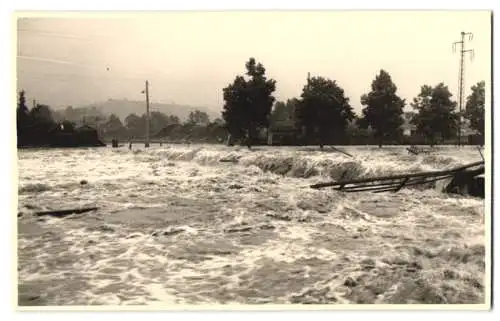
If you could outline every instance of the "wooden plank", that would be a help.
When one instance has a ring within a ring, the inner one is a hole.
[[[431,179],[430,179],[423,181],[418,181],[405,184],[406,187],[410,186],[421,185],[435,182],[441,180],[446,179],[450,179],[454,176],[441,176],[443,177],[439,177]],[[382,190],[374,191],[376,193],[388,191],[393,191],[395,190],[384,189],[386,190],[380,189]]]
[[[394,180],[408,178],[440,176],[450,174],[457,172],[463,171],[469,168],[481,165],[484,165],[484,161],[481,161],[448,170],[437,171],[425,172],[409,174],[405,174],[386,176],[368,178],[352,180],[348,181],[339,181],[333,182],[321,183],[310,185],[310,187],[315,189],[320,188],[351,184],[358,184],[363,183],[380,181],[387,180]]]
[[[404,186],[408,181],[409,179],[408,177],[404,179],[403,180],[400,185],[399,185],[395,191],[396,192],[400,190],[401,190],[402,186],[403,188]]]
[[[350,186],[344,187],[344,190],[348,191],[353,189],[364,188],[378,187],[395,185],[396,186],[397,186],[401,183],[397,180],[385,180],[387,181],[375,182],[371,182],[364,184],[354,184]],[[333,188],[338,189],[338,186]]]
[[[372,192],[383,191],[396,191],[401,184],[400,182],[392,182],[392,184],[374,185],[365,186],[361,187],[355,187],[344,191],[347,192],[364,192],[368,191]],[[452,175],[443,176],[440,176],[423,180],[417,180],[406,182],[404,186],[408,186],[419,185],[433,182],[445,179],[450,179],[454,176]]]

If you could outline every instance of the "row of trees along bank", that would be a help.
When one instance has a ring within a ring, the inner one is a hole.
[[[150,135],[151,139],[163,140],[169,142],[182,142],[186,141],[211,143],[222,142],[226,136],[222,120],[218,119],[211,121],[207,113],[197,110],[190,112],[186,121],[182,123],[178,116],[172,115],[167,115],[158,111],[154,111],[150,113]],[[137,139],[143,140],[145,136],[147,115],[143,113],[140,117],[136,114],[130,114],[125,118],[123,123],[117,115],[110,115],[107,121],[98,126],[100,134],[107,140],[114,139],[121,141],[125,141]]]
[[[75,128],[74,123],[67,121],[58,122],[54,121],[50,107],[43,104],[36,104],[33,108],[29,109],[26,104],[25,91],[20,91],[19,96],[17,110],[17,145],[19,148],[30,147],[84,147],[105,146],[99,139],[97,132],[93,128],[85,127]]]
[[[326,144],[376,144],[380,146],[387,144],[422,144],[455,143],[458,133],[459,114],[456,109],[457,103],[452,100],[452,95],[444,82],[433,86],[423,85],[418,95],[410,105],[414,111],[404,114],[405,100],[398,96],[396,86],[387,71],[381,70],[372,82],[371,91],[361,96],[362,113],[359,117],[354,112],[349,99],[337,81],[319,76],[308,78],[299,98],[290,99],[286,102],[275,102],[276,81],[267,78],[264,66],[251,57],[246,64],[246,76],[237,76],[233,82],[223,89],[224,104],[222,114],[226,129],[230,135],[228,144],[232,144],[236,141],[246,142],[249,146],[263,139],[258,133],[267,130],[273,136],[280,137],[281,144],[300,145],[318,144],[321,148]],[[476,132],[479,144],[484,144],[484,126],[485,82],[481,81],[472,87],[472,93],[467,97],[465,109],[462,115],[468,127]],[[403,125],[410,126],[413,130],[405,135]]]
[[[107,117],[103,114],[93,112],[94,116],[83,117],[78,124],[72,116],[75,110],[71,106],[62,111],[54,110],[47,105],[39,104],[30,109],[26,104],[25,91],[19,92],[17,111],[17,134],[19,147],[30,146],[64,146],[58,143],[60,137],[71,138],[81,136],[83,131],[88,135],[92,134],[96,141],[100,138],[106,141],[117,139],[121,141],[127,141],[131,139],[144,139],[146,127],[146,115],[129,114],[123,121],[117,116],[112,114]],[[158,111],[151,111],[150,116],[150,126],[151,138],[175,142],[193,141],[210,143],[221,142],[225,139],[226,134],[221,118],[211,121],[207,113],[197,110],[190,112],[186,121],[182,123],[178,116],[165,114]],[[79,142],[73,142],[67,146],[79,146]],[[90,144],[80,143],[87,146]]]

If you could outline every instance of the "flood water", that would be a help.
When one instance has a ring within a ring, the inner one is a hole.
[[[352,146],[341,148],[355,157],[316,147],[256,147],[251,151],[245,148],[216,145],[169,145],[145,147],[136,145],[131,152],[128,148],[111,148],[24,150],[18,152],[19,178],[18,261],[19,305],[114,305],[191,303],[195,304],[264,303],[485,303],[485,252],[484,199],[444,194],[439,189],[443,186],[406,188],[396,193],[344,193],[327,188],[318,190],[308,188],[309,184],[347,178],[447,169],[482,159],[474,147],[439,147],[431,155],[411,155],[402,147],[379,147]],[[98,211],[59,218],[33,216],[34,212],[53,209],[76,208],[97,205]]]

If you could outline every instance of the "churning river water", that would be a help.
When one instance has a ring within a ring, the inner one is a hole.
[[[85,305],[265,303],[485,303],[485,235],[483,199],[441,193],[439,185],[434,188],[407,188],[395,193],[344,193],[327,188],[318,190],[308,188],[309,184],[345,178],[447,169],[480,160],[480,154],[472,147],[438,147],[431,155],[411,155],[402,147],[344,147],[353,157],[327,149],[320,151],[318,147],[256,147],[251,151],[245,148],[216,145],[153,145],[148,149],[137,145],[132,148],[111,148],[23,150],[18,151],[19,180],[18,233],[18,284],[20,305]],[[55,209],[76,208],[97,205],[97,211],[60,218],[33,216],[34,212]]]

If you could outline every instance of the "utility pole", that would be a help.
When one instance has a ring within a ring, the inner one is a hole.
[[[146,105],[146,138],[145,147],[149,147],[150,143],[150,121],[149,102],[149,83],[146,79],[145,85]]]
[[[465,37],[467,34],[470,42],[473,38],[473,34],[470,32],[465,32],[461,31],[461,41],[453,42],[453,52],[456,52],[456,45],[460,43],[460,54],[459,77],[459,83],[458,87],[459,91],[458,95],[459,101],[459,115],[458,122],[457,139],[458,139],[457,143],[460,148],[461,144],[461,134],[462,118],[463,106],[464,84],[464,66],[465,68],[464,60],[464,56],[466,53],[470,53],[471,62],[474,57],[474,49],[470,49],[466,50],[465,47]]]
[[[37,107],[36,106],[36,99],[33,99],[33,108]]]

